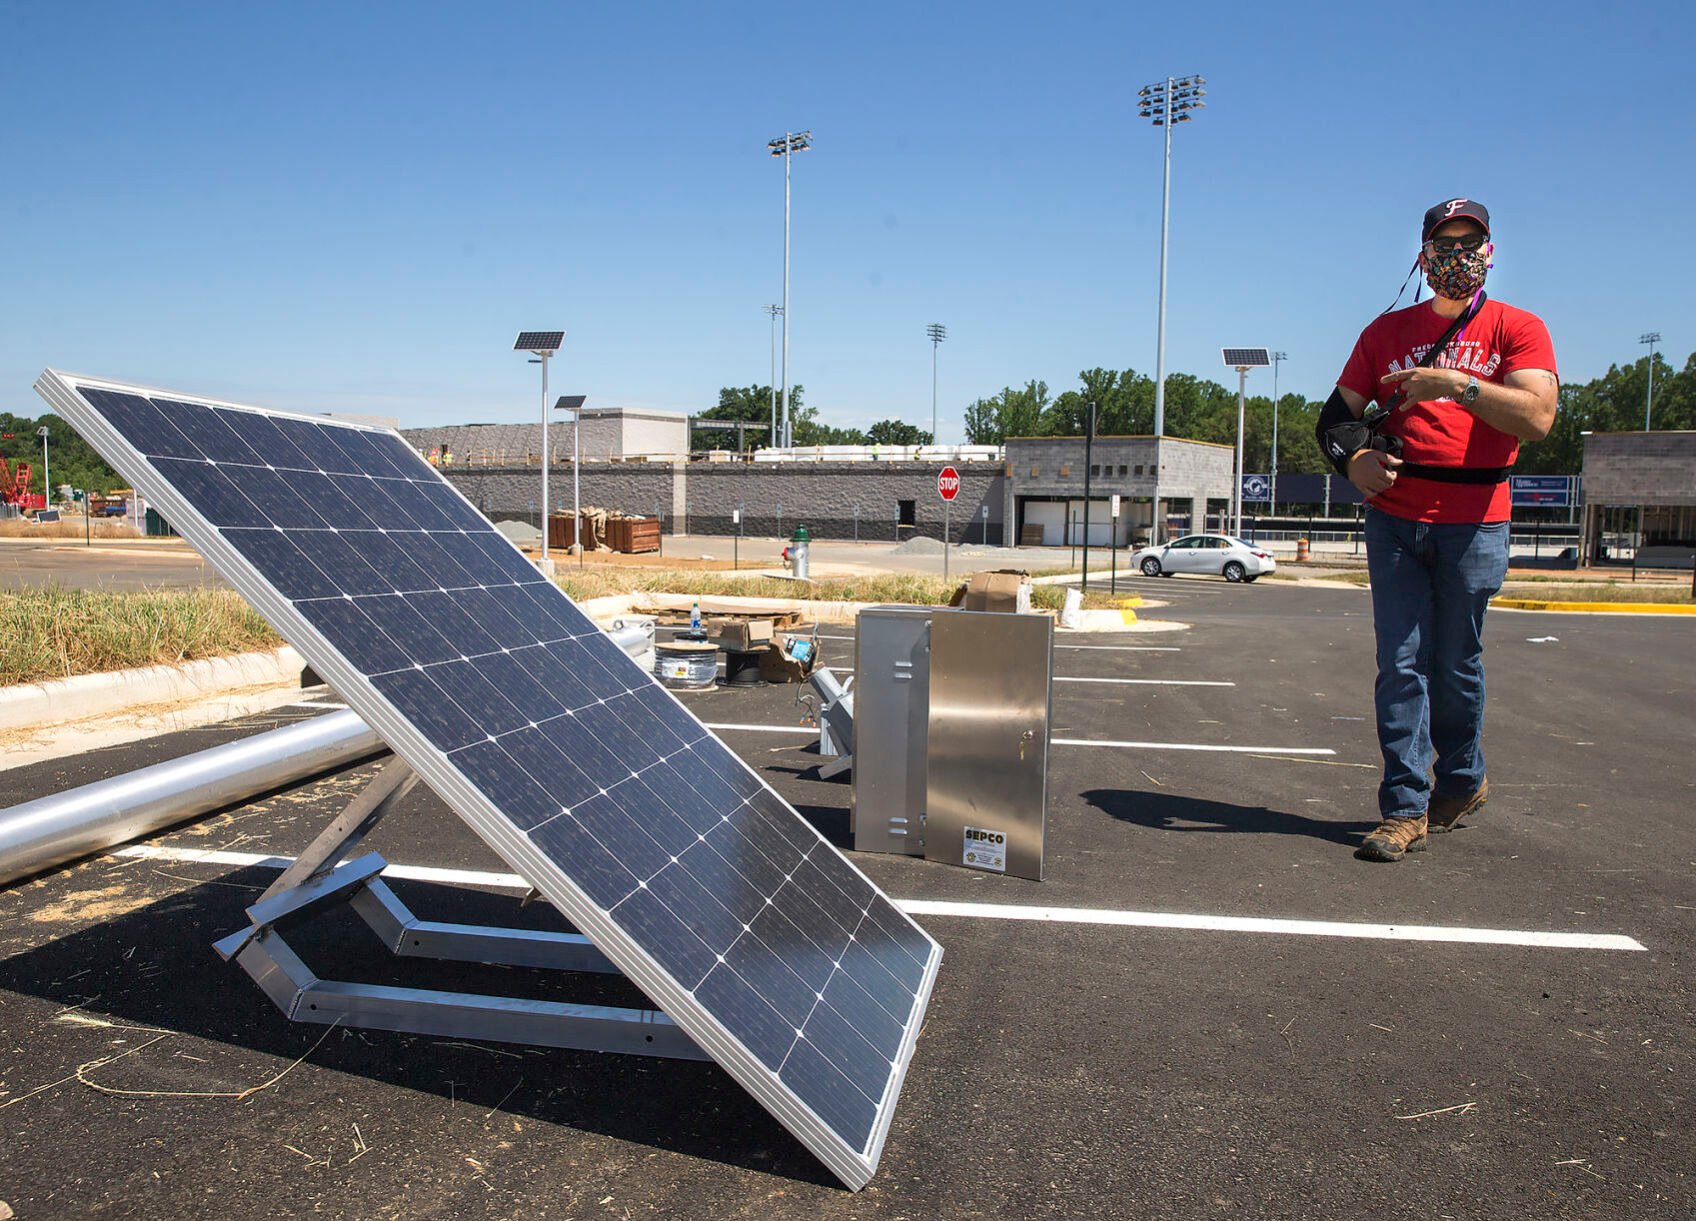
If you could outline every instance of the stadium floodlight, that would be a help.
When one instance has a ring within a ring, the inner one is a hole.
[[[544,573],[551,573],[548,544],[549,490],[549,446],[548,439],[549,421],[548,360],[562,347],[565,331],[528,331],[520,332],[514,345],[514,351],[526,351],[539,358],[542,368],[541,503],[541,568]]]
[[[1246,373],[1253,368],[1267,367],[1273,363],[1268,348],[1223,348],[1222,353],[1225,365],[1236,369],[1239,375],[1239,387],[1235,453],[1235,477],[1232,496],[1233,512],[1232,536],[1240,538],[1242,531],[1242,497],[1244,434],[1244,409],[1246,390]]]
[[[1197,75],[1176,78],[1169,76],[1163,81],[1143,87],[1139,92],[1139,114],[1165,130],[1165,143],[1158,311],[1155,428],[1156,437],[1164,436],[1164,370],[1170,192],[1171,146],[1171,130],[1176,123],[1190,121],[1193,110],[1206,107],[1203,101],[1205,78]]]
[[[1648,387],[1646,399],[1645,422],[1645,432],[1650,431],[1652,406],[1655,345],[1663,339],[1659,332],[1647,332],[1640,336],[1640,343],[1649,345],[1648,374]]]
[[[812,148],[811,131],[798,133],[786,132],[784,136],[770,140],[767,145],[770,155],[784,159],[785,173],[783,301],[781,306],[783,319],[782,396],[782,421],[781,444],[786,449],[792,446],[792,435],[789,406],[790,388],[789,362],[790,274],[790,164],[794,154]]]

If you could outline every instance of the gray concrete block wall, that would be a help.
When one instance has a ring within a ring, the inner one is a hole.
[[[900,532],[941,539],[946,515],[935,485],[940,466],[927,463],[695,463],[684,464],[584,463],[581,476],[581,503],[646,515],[659,504],[667,532],[719,535],[736,533],[731,511],[743,507],[742,534],[755,537],[790,536],[797,524],[806,524],[814,538],[856,538],[855,506],[859,507],[857,538],[895,541],[900,500],[913,500],[916,529]],[[539,521],[540,469],[454,465],[443,472],[485,514],[497,520],[508,517]],[[961,488],[948,516],[949,532],[954,542],[1001,541],[1004,478],[1000,464],[960,464]],[[570,465],[550,472],[550,498],[556,507],[571,505]],[[990,511],[986,525],[980,510],[987,505]]]
[[[1584,438],[1583,469],[1583,498],[1590,505],[1696,505],[1696,431],[1655,431],[1646,433],[1598,433]]]

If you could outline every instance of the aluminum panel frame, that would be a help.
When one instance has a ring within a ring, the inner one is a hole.
[[[609,960],[850,1188],[860,1190],[875,1173],[940,965],[943,947],[902,913],[932,946],[909,1019],[865,1150],[851,1149],[822,1118],[801,1100],[709,1011],[702,1006],[490,802],[301,614],[106,419],[76,392],[79,386],[296,418],[394,436],[394,430],[262,408],[201,395],[48,369],[35,382],[35,391],[92,445],[285,637],[388,744],[516,872],[538,890],[606,955]],[[787,808],[789,803],[727,746],[729,755]],[[796,816],[826,848],[859,872],[815,827]],[[442,480],[474,512],[479,512],[449,481]],[[669,690],[665,692],[681,709],[688,710]]]

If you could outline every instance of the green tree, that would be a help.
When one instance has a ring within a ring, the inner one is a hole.
[[[991,398],[977,400],[968,406],[965,415],[965,430],[968,443],[978,445],[1000,445],[1011,437],[1027,437],[1043,435],[1042,420],[1051,402],[1046,381],[1032,380],[1022,388],[1007,387]]]
[[[33,419],[0,411],[0,454],[14,473],[21,463],[31,466],[30,490],[38,494],[43,490],[42,449],[38,429],[48,427],[49,475],[53,485],[53,498],[57,499],[59,487],[66,485],[100,494],[124,487],[126,482],[62,419],[52,412]]]
[[[743,448],[749,451],[771,444],[772,387],[755,385],[746,387],[723,387],[719,392],[717,405],[696,414],[699,419],[758,422],[762,426],[747,428],[743,434]],[[706,429],[692,428],[690,446],[693,451],[737,448],[737,433],[735,429],[719,428]],[[795,423],[802,401],[802,385],[792,385],[789,398],[791,422]],[[782,405],[779,401],[778,412],[781,421]]]
[[[917,426],[897,419],[887,419],[874,424],[866,433],[867,442],[875,444],[905,446],[930,445],[933,439],[932,433],[921,429]]]

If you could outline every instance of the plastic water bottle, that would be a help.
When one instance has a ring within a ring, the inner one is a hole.
[[[699,600],[697,599],[692,604],[690,624],[690,630],[692,634],[699,634],[702,629]]]

